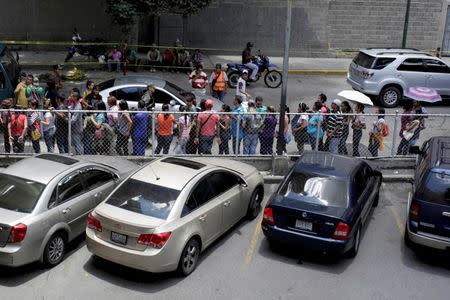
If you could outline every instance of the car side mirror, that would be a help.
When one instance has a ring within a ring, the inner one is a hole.
[[[113,177],[114,181],[116,181],[120,179],[120,176],[116,173],[114,173]]]
[[[170,100],[169,104],[171,105],[169,106],[175,106],[177,104],[175,100],[171,99],[173,100]]]
[[[422,154],[424,153],[420,150],[419,146],[410,146],[409,149],[409,153],[414,154],[424,155]]]
[[[243,187],[248,187],[248,185],[244,179],[240,178],[239,179],[239,184]]]

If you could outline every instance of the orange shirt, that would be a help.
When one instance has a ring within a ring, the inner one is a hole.
[[[159,135],[165,136],[172,135],[173,131],[173,126],[174,118],[173,114],[169,114],[165,119],[165,114],[158,114],[157,121],[157,131]]]

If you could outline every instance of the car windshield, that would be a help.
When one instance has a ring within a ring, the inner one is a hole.
[[[181,191],[133,179],[129,179],[121,185],[110,197],[105,203],[141,214],[165,220],[168,216],[180,192]]]
[[[181,93],[185,92],[184,90],[174,84],[167,81],[166,82],[166,86],[165,84],[164,89],[176,96],[179,97]]]
[[[294,172],[289,177],[284,184],[279,193],[285,196],[285,197],[301,201],[309,202],[325,206],[342,207],[347,207],[348,191],[346,182],[335,178],[304,173]]]
[[[45,187],[43,184],[13,176],[4,174],[0,174],[0,208],[11,210],[24,213],[31,213],[33,210],[41,194]]]
[[[421,200],[433,203],[444,205],[450,205],[450,174],[442,172],[430,172],[427,179],[423,181],[423,184],[418,188],[416,196]]]
[[[375,57],[373,57],[365,53],[361,52],[359,52],[357,56],[353,59],[353,62],[358,65],[365,68],[370,69],[375,59]]]

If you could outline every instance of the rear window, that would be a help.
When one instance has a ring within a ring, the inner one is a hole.
[[[380,70],[384,68],[390,64],[395,60],[395,58],[387,57],[380,57],[378,58],[377,58],[373,67],[373,69],[378,70]]]
[[[344,180],[340,180],[335,178],[303,173],[294,172],[289,176],[279,193],[291,199],[313,203],[326,206],[341,207],[347,207],[348,191],[347,184]]]
[[[45,187],[43,184],[13,176],[4,174],[0,174],[0,208],[11,210],[24,213],[31,213],[33,210],[41,194]]]
[[[369,69],[371,68],[373,63],[375,59],[375,57],[373,57],[365,53],[361,52],[358,53],[358,54],[353,60],[354,63],[362,67]]]
[[[105,203],[144,215],[166,220],[181,191],[133,179],[129,179],[120,186],[110,197]]]
[[[450,174],[434,172],[429,172],[427,178],[422,183],[419,187],[416,193],[416,197],[421,200],[428,202],[445,205],[450,205]]]

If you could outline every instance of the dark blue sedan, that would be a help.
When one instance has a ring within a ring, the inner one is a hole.
[[[364,160],[331,154],[324,152],[305,152],[291,169],[264,209],[262,228],[267,239],[272,245],[287,244],[294,244],[324,253],[345,254],[354,257],[358,252],[361,236],[361,231],[367,220],[372,206],[377,206],[379,197],[379,191],[382,180],[382,175],[379,171],[375,170]]]

